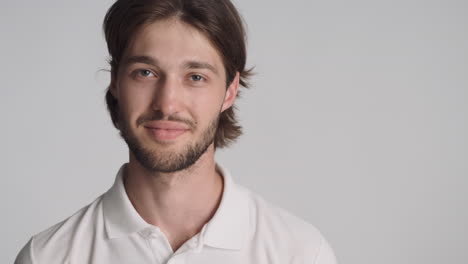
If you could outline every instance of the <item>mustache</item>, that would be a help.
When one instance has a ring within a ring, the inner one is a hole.
[[[150,121],[169,121],[180,122],[185,124],[191,128],[193,130],[196,126],[196,122],[193,121],[189,119],[180,117],[176,115],[166,115],[163,113],[159,111],[155,112],[153,112],[141,115],[136,121],[138,126]]]

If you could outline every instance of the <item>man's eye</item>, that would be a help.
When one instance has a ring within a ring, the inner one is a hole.
[[[192,81],[202,81],[206,79],[204,77],[200,75],[194,74],[195,75],[191,75],[190,78]]]
[[[148,77],[154,74],[149,70],[143,69],[139,70],[137,70],[136,74],[143,77]]]

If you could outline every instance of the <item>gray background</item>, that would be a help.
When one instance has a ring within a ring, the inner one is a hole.
[[[238,105],[246,133],[233,148],[218,152],[218,160],[230,169],[236,180],[318,227],[331,243],[340,263],[364,264],[387,263],[468,263],[468,180],[468,2],[451,0],[427,1],[406,0],[390,1],[259,1],[237,0],[237,4],[248,25],[249,41],[249,66],[255,65],[257,74],[251,90],[245,91]],[[127,158],[127,148],[112,126],[103,99],[108,79],[106,60],[107,53],[101,30],[102,18],[112,1],[81,0],[77,1],[2,1],[0,12],[0,68],[1,86],[0,93],[2,190],[0,194],[1,218],[1,263],[12,263],[17,253],[32,235],[67,217],[93,200],[111,186],[118,168]]]

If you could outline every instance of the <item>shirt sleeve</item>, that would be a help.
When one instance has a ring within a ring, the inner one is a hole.
[[[33,238],[31,238],[28,242],[21,250],[17,256],[15,260],[14,264],[32,264],[36,263],[33,260]]]
[[[331,247],[325,238],[322,238],[321,246],[315,261],[314,264],[336,264],[337,262],[336,257]]]

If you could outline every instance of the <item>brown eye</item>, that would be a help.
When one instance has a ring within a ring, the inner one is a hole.
[[[151,75],[152,73],[151,71],[144,69],[140,70],[138,70],[138,74],[144,77],[147,77]]]
[[[194,74],[195,75],[191,75],[190,78],[192,81],[202,81],[206,79],[204,77],[200,75]]]

